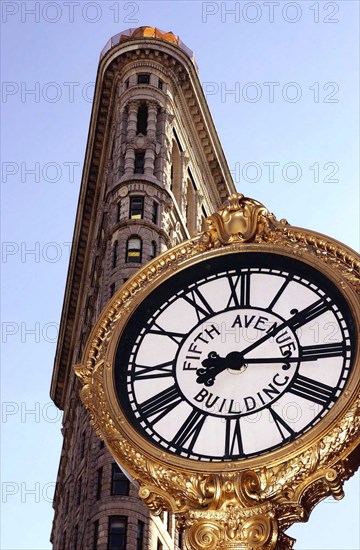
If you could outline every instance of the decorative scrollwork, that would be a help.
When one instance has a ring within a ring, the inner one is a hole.
[[[163,509],[172,509],[172,500],[170,496],[160,492],[152,487],[146,486],[141,486],[138,493],[140,497],[151,512],[155,515],[159,515]]]
[[[229,507],[220,512],[190,512],[184,515],[179,522],[182,527],[187,527],[186,545],[189,550],[219,549],[224,550],[274,550],[278,536],[278,529],[274,511],[267,506],[262,508],[244,509],[237,507]]]
[[[253,503],[260,500],[261,490],[261,483],[259,475],[255,471],[247,470],[239,475],[237,478],[237,482],[235,485],[235,489],[236,495],[239,501],[248,504]]]
[[[253,199],[246,197],[241,194],[237,193],[231,195],[218,211],[205,219],[204,226],[204,233],[203,238],[205,242],[213,242],[215,246],[221,244],[226,245],[236,243],[250,242],[254,240],[256,235],[262,233],[269,220],[274,218],[264,206],[259,202]]]
[[[266,548],[266,546],[273,547],[277,538],[277,534],[276,523],[272,522],[270,516],[260,516],[251,518],[243,523],[241,535],[247,542],[247,547],[254,549]]]
[[[206,520],[200,520],[199,522],[192,525],[189,530],[185,539],[186,547],[187,545],[188,550],[197,549],[201,548],[203,550],[214,550],[217,548],[220,537],[220,529],[216,523]]]

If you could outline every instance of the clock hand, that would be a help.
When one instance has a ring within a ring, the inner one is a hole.
[[[201,362],[205,368],[201,368],[197,369],[198,376],[197,383],[203,383],[208,386],[213,385],[216,375],[228,368],[235,370],[240,370],[247,362],[243,355],[245,355],[275,335],[286,327],[298,328],[323,312],[328,309],[328,304],[323,298],[308,306],[301,311],[295,310],[291,310],[293,317],[285,321],[268,332],[261,338],[240,352],[232,352],[224,358],[219,357],[216,352],[209,353],[208,358]],[[284,356],[284,363],[287,364],[287,358]],[[237,364],[233,367],[235,360]]]
[[[301,326],[327,309],[329,308],[327,304],[322,298],[316,302],[305,308],[301,311],[295,310],[290,310],[293,316],[265,334],[264,336],[249,346],[244,350],[242,350],[241,354],[244,355],[248,353],[275,335],[282,330],[287,327],[297,328]]]
[[[196,372],[198,373],[197,382],[199,383],[203,383],[208,386],[213,385],[215,377],[222,371],[227,369],[236,370],[240,370],[244,365],[253,364],[266,363],[264,364],[282,363],[284,364],[283,369],[287,371],[290,367],[289,363],[308,361],[315,361],[319,358],[314,356],[294,357],[288,356],[273,358],[244,358],[242,353],[234,351],[230,353],[224,358],[220,357],[216,352],[210,352],[208,358],[201,362],[205,368],[198,368]]]
[[[248,359],[244,358],[244,362],[245,364],[268,363],[284,363],[310,361],[315,361],[319,358],[314,356],[310,357],[295,357],[285,356],[281,358],[250,358]]]
[[[233,365],[235,361],[236,365],[243,360],[242,353],[235,351],[228,354],[225,358],[221,357],[214,351],[208,354],[208,358],[202,361],[203,368],[198,368],[196,372],[198,376],[196,381],[199,383],[203,383],[207,386],[213,385],[216,376],[224,370],[228,368],[234,369]],[[240,370],[241,366],[235,368]]]

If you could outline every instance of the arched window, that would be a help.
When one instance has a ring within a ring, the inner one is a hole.
[[[147,125],[148,113],[148,109],[147,105],[144,103],[139,106],[137,116],[137,129],[136,133],[146,135],[147,133]]]
[[[141,263],[142,249],[142,242],[140,238],[138,237],[131,237],[127,240],[126,247],[126,262],[129,263],[129,262],[134,263]]]
[[[115,268],[117,264],[118,254],[118,242],[117,239],[114,243],[113,247],[112,262],[112,267]]]
[[[157,253],[157,245],[155,241],[152,241],[151,244],[151,250],[150,259],[152,259],[156,257]]]
[[[118,201],[116,208],[116,221],[119,222],[121,217],[121,201]]]

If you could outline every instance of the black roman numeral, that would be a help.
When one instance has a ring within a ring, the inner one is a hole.
[[[172,409],[178,405],[182,400],[177,388],[174,385],[159,393],[155,395],[142,403],[139,407],[141,414],[148,418],[153,417],[152,424],[156,423],[169,413]]]
[[[288,387],[288,391],[295,395],[306,399],[323,406],[328,402],[334,400],[335,388],[332,387],[317,381],[310,378],[305,377],[301,375],[297,375],[293,380],[291,384],[292,385]]]
[[[289,274],[284,281],[282,285],[273,299],[268,308],[270,310],[272,310],[276,303],[279,299],[282,294],[292,279],[293,278],[292,275]]]
[[[227,308],[232,307],[246,307],[250,306],[250,272],[244,272],[237,276],[228,276],[229,283],[231,292],[229,302],[228,300]]]
[[[338,342],[340,343],[319,344],[321,345],[306,346],[301,349],[301,356],[308,358],[314,357],[314,359],[321,359],[331,357],[341,356],[345,356],[345,353],[351,349],[350,346],[345,346],[345,342]]]
[[[284,441],[293,437],[295,434],[294,430],[285,422],[283,418],[276,413],[277,412],[270,407],[269,406],[269,410],[272,417],[278,429],[281,436]]]
[[[185,333],[179,333],[166,330],[165,330],[156,323],[154,323],[152,327],[149,331],[150,334],[154,334],[168,337],[173,340],[176,344],[180,344],[183,339],[186,335]]]
[[[214,313],[211,307],[198,289],[195,288],[190,291],[191,298],[189,295],[184,295],[181,297],[194,307],[199,321],[203,320],[203,319],[208,317]]]
[[[292,319],[288,320],[287,324],[295,330],[319,316],[325,312],[330,309],[330,302],[320,299],[304,309],[300,312],[295,314]]]
[[[204,424],[206,417],[203,413],[194,409],[188,417],[173,439],[172,444],[176,447],[184,447],[185,444],[189,452],[192,452],[194,446]]]
[[[158,378],[168,377],[173,375],[173,361],[169,361],[155,366],[150,366],[136,365],[134,375],[135,380],[142,380]]]
[[[240,457],[244,456],[243,446],[241,433],[240,422],[239,418],[234,419],[226,418],[226,423],[225,446],[225,457],[232,457],[236,456]]]

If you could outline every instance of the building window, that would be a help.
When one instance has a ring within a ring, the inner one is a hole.
[[[77,550],[78,542],[78,526],[76,526],[74,530],[72,544],[72,550]]]
[[[130,197],[130,207],[129,218],[132,219],[142,219],[143,217],[144,205],[144,197],[132,196],[134,197]]]
[[[136,133],[146,135],[147,133],[148,108],[146,104],[141,104],[138,109],[137,118],[137,129]]]
[[[150,74],[148,73],[140,73],[142,74],[138,74],[137,79],[137,83],[140,84],[149,84],[150,82]]]
[[[158,203],[154,201],[153,200],[152,207],[152,222],[155,224],[157,224],[158,216]]]
[[[142,174],[144,173],[145,153],[143,152],[142,152],[135,153],[134,173],[137,174]]]
[[[155,241],[152,241],[151,244],[151,248],[150,259],[152,259],[156,257],[157,253],[157,246]]]
[[[76,501],[78,507],[79,506],[81,502],[82,490],[82,480],[81,476],[78,480],[77,489],[77,497]]]
[[[112,256],[112,268],[115,268],[117,264],[118,254],[118,242],[117,239],[114,243],[113,247]]]
[[[112,478],[111,491],[111,495],[123,495],[127,496],[129,493],[129,481],[117,464],[113,463],[112,466]]]
[[[104,449],[104,447],[105,445],[103,440],[100,440],[99,445],[100,450]]]
[[[97,483],[96,496],[96,500],[98,500],[101,498],[102,486],[102,479],[103,469],[102,467],[97,470]]]
[[[117,204],[116,217],[116,221],[119,222],[121,218],[121,202],[120,200]]]
[[[84,458],[85,452],[85,440],[86,434],[85,436],[85,431],[84,431],[81,436],[80,449],[80,459]]]
[[[158,87],[161,91],[163,88],[163,82],[159,77],[158,82]]]
[[[125,550],[126,546],[127,517],[122,516],[109,516],[108,543],[108,550]]]
[[[129,87],[129,77],[125,82],[125,89],[128,89]]]
[[[140,238],[138,237],[131,237],[127,240],[126,249],[126,262],[141,263],[142,249],[142,242]]]
[[[112,297],[115,293],[115,283],[112,283],[110,286],[110,297]]]
[[[97,550],[98,546],[98,542],[99,524],[99,520],[96,520],[94,523],[93,539],[93,543],[92,550]]]
[[[144,522],[139,520],[137,526],[136,546],[136,550],[143,550],[144,529],[145,525]]]

